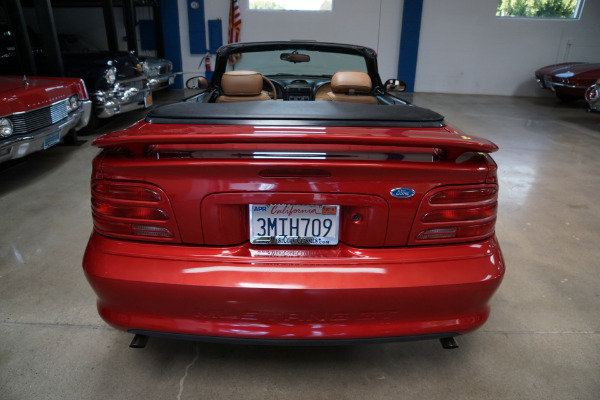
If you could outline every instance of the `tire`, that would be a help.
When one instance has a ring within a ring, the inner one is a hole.
[[[76,146],[78,143],[78,133],[74,130],[76,129],[71,129],[68,134],[64,136],[63,140],[63,144],[69,146]]]
[[[95,115],[93,111],[92,110],[88,123],[85,127],[78,131],[79,135],[89,135],[93,133],[98,127],[100,122],[100,118],[99,118]]]
[[[560,101],[561,101],[568,104],[572,104],[577,102],[580,98],[577,96],[571,95],[567,95],[558,93],[556,94]]]

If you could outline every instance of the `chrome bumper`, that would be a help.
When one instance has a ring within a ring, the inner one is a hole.
[[[553,82],[550,84],[554,87],[564,87],[572,89],[585,89],[588,87],[584,86],[578,86],[569,84],[554,82]]]
[[[37,151],[44,150],[58,143],[72,130],[79,130],[85,126],[88,122],[91,114],[92,104],[90,100],[84,100],[79,108],[60,121],[48,126],[23,135],[13,136],[0,140],[0,162],[4,162],[13,159],[17,159]]]
[[[100,91],[90,94],[94,102],[95,114],[100,118],[108,118],[118,114],[128,112],[133,110],[146,108],[151,105],[151,99],[152,87],[151,83],[147,81],[143,81],[143,88],[130,87],[126,86],[132,83],[132,81],[118,82],[113,90],[107,91]]]
[[[546,88],[555,91],[557,86],[558,87],[562,87],[572,89],[585,89],[588,87],[582,86],[578,86],[570,84],[562,83],[553,81],[550,76],[545,76],[542,78],[536,77],[537,82],[542,88]]]
[[[174,84],[174,79],[175,81],[176,74],[172,73],[170,74],[165,74],[159,75],[151,79],[151,81],[154,81],[152,86],[151,86],[153,91],[165,89],[169,87],[170,85]]]

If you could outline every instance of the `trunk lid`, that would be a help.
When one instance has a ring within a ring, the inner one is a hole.
[[[94,144],[104,150],[95,162],[93,178],[97,181],[124,181],[155,185],[167,195],[178,230],[177,237],[182,243],[203,245],[226,246],[243,243],[249,240],[249,210],[251,204],[340,205],[339,241],[345,245],[361,247],[403,246],[411,242],[411,230],[422,200],[427,193],[438,187],[495,183],[495,164],[487,154],[498,148],[486,139],[470,137],[450,127],[366,127],[266,125],[200,125],[141,122],[124,131],[111,133],[96,140]],[[391,196],[393,190],[411,195]]]

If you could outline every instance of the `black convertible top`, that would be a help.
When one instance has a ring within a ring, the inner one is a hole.
[[[145,122],[157,124],[187,124],[196,125],[201,124],[224,125],[273,125],[354,126],[393,127],[439,127],[445,125],[443,116],[433,111],[410,104],[380,105],[371,105],[322,101],[257,101],[253,102],[221,103],[182,102],[159,106],[149,112]]]

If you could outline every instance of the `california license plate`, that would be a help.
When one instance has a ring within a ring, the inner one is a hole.
[[[250,204],[250,243],[255,244],[298,245],[334,245],[338,243],[340,205],[309,205],[275,204]]]
[[[44,142],[43,147],[44,150],[49,148],[59,143],[60,141],[60,134],[57,130],[56,132],[50,134],[44,138]]]

